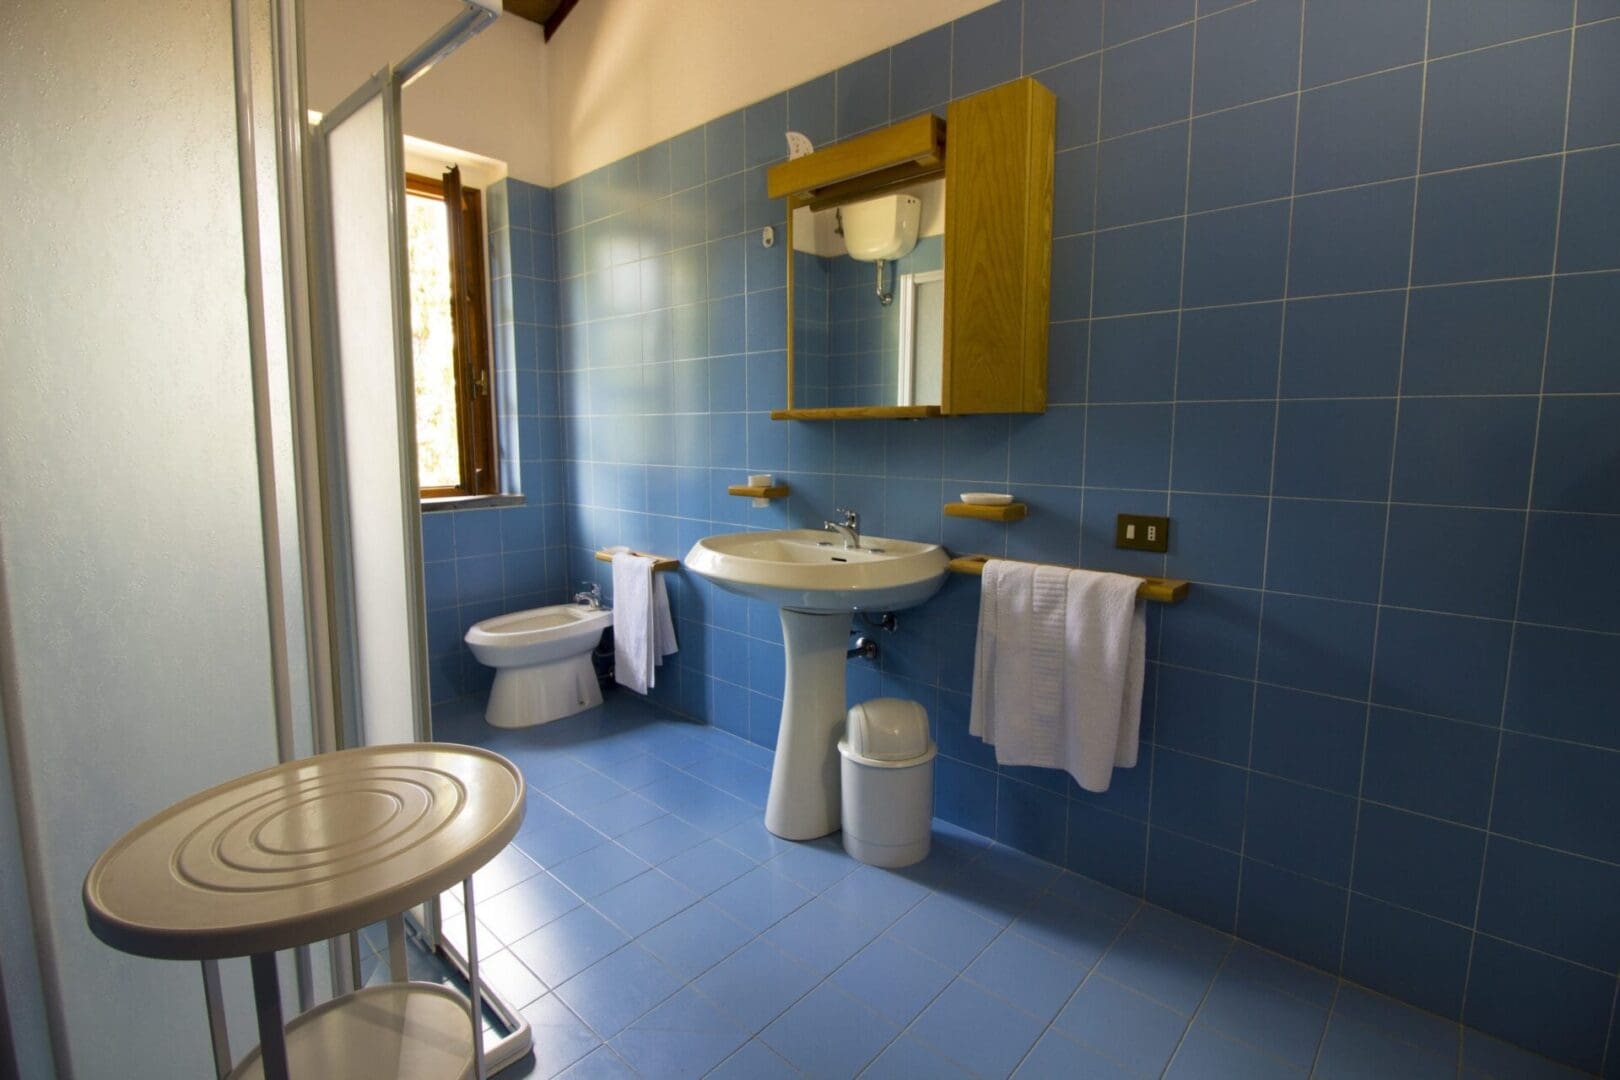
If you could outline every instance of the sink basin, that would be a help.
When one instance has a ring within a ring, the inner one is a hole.
[[[686,557],[685,566],[725,589],[795,611],[821,613],[899,610],[925,602],[939,590],[947,572],[948,558],[941,545],[875,537],[862,537],[860,549],[845,548],[841,540],[827,531],[783,530],[712,535],[696,542]]]
[[[809,840],[837,831],[841,823],[840,773],[836,746],[845,718],[845,671],[853,611],[896,611],[923,603],[943,587],[949,559],[940,545],[863,536],[860,548],[845,548],[841,539],[827,531],[785,530],[715,535],[699,540],[686,555],[685,566],[729,591],[778,605],[783,631],[785,662],[784,694],[764,823],[773,834],[791,840]]]

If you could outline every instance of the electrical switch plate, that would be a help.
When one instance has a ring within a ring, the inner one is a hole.
[[[1166,553],[1168,548],[1170,521],[1169,517],[1117,514],[1115,542],[1116,548]]]

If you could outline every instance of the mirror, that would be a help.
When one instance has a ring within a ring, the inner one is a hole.
[[[937,177],[918,183],[850,196],[830,206],[796,205],[789,216],[789,277],[792,329],[789,341],[790,409],[941,405],[944,338],[944,298],[945,180]]]

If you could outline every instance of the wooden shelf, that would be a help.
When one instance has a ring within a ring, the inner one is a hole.
[[[925,114],[871,132],[846,139],[802,157],[777,164],[767,170],[768,198],[788,197],[808,202],[819,197],[835,198],[854,189],[870,192],[874,187],[940,171],[944,163],[945,124],[937,115]],[[860,185],[847,183],[861,177]]]
[[[776,499],[788,496],[791,490],[790,486],[786,484],[777,484],[769,486],[740,484],[728,486],[728,494],[732,496],[765,499]]]
[[[1023,520],[1028,514],[1027,504],[1017,502],[1001,505],[984,505],[956,502],[945,504],[944,511],[947,516],[1006,522]]]
[[[1149,577],[1142,577],[1137,598],[1150,602],[1172,604],[1178,603],[1185,599],[1190,587],[1186,580]],[[949,571],[976,576],[982,576],[985,563],[993,557],[984,555],[968,555],[950,559]]]
[[[666,571],[679,569],[681,565],[680,560],[658,555],[631,550],[630,554],[644,556],[656,560],[653,567],[654,571]],[[603,550],[597,550],[594,558],[598,561],[611,563],[613,559],[613,553]]]
[[[899,419],[916,419],[941,416],[941,407],[937,405],[913,405],[909,406],[858,406],[780,409],[771,411],[771,419],[776,420]]]

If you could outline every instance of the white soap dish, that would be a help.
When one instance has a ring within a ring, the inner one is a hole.
[[[960,496],[962,502],[969,505],[996,506],[1010,505],[1013,501],[1012,494],[983,492],[963,492]]]

